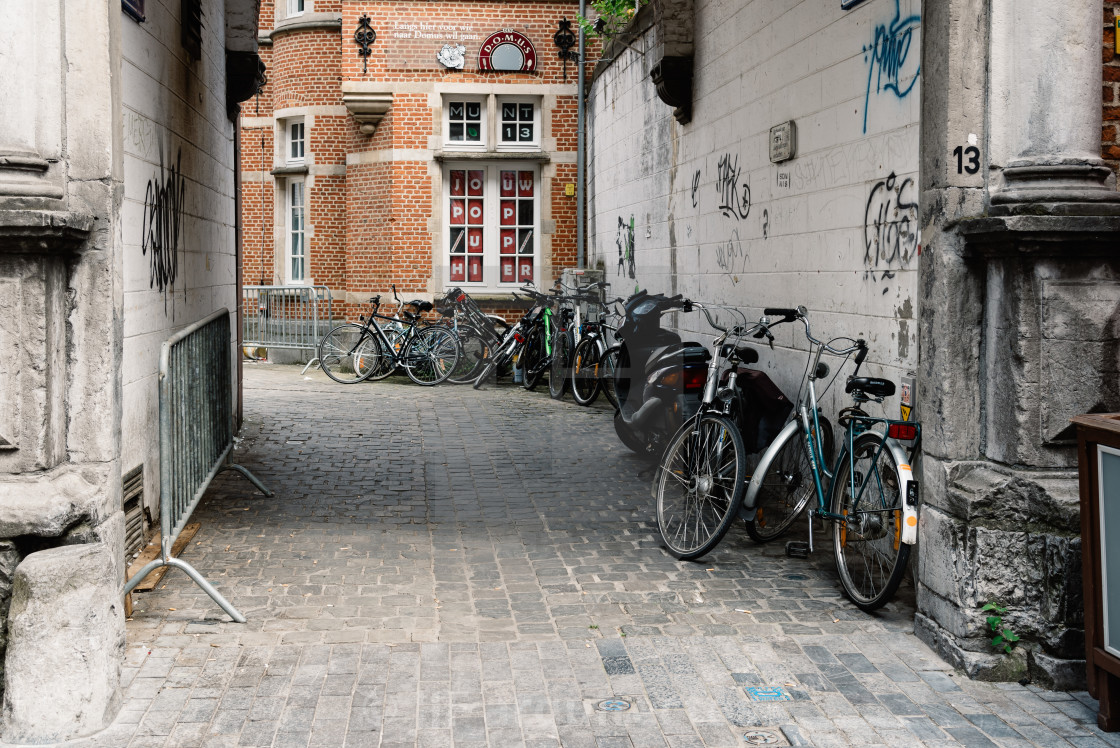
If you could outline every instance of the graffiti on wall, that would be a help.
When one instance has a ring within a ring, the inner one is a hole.
[[[864,215],[865,278],[882,281],[894,277],[896,271],[907,268],[919,251],[918,218],[918,204],[914,201],[916,189],[912,178],[899,179],[893,172],[885,179],[875,184],[870,191]]]
[[[617,275],[621,276],[625,272],[630,279],[636,279],[634,218],[632,214],[628,223],[619,215],[616,236],[616,244],[618,251],[618,258]]]
[[[751,193],[749,183],[741,179],[741,171],[737,154],[734,158],[729,154],[725,154],[718,160],[717,171],[716,188],[720,198],[719,210],[726,216],[737,219],[744,219],[749,215],[751,204]]]
[[[717,246],[716,259],[718,266],[726,273],[731,274],[733,283],[738,283],[737,274],[744,272],[747,259],[747,254],[742,244],[738,229],[733,229],[728,240]]]
[[[181,168],[182,151],[180,147],[174,165],[166,166],[161,149],[159,173],[147,182],[143,214],[142,235],[142,253],[149,258],[149,272],[150,288],[157,289],[164,294],[165,314],[167,309],[167,293],[176,280],[178,268],[177,252],[186,185]]]
[[[900,0],[895,0],[895,13],[889,24],[881,24],[876,26],[871,44],[863,47],[864,60],[868,65],[868,74],[865,97],[863,133],[867,132],[868,114],[873,86],[876,95],[889,92],[899,99],[906,98],[912,91],[920,73],[920,49],[914,46],[914,33],[920,22],[920,16],[916,14],[901,18]]]

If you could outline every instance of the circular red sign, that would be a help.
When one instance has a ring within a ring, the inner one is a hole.
[[[524,34],[510,30],[503,30],[492,34],[483,41],[479,53],[479,70],[484,71],[515,72],[533,72],[536,68],[536,60],[535,49],[532,43]]]

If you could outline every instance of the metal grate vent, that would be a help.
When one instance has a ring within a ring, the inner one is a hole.
[[[201,59],[202,27],[203,29],[201,0],[181,0],[181,43],[193,60]]]
[[[125,542],[125,549],[126,557],[131,557],[142,549],[144,542],[143,500],[144,487],[143,476],[143,464],[126,473],[123,477],[123,490],[122,507],[125,514],[126,529]]]

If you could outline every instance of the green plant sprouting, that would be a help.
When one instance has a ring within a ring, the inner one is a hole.
[[[1014,646],[1021,638],[1010,627],[1004,624],[1003,617],[1007,611],[1007,607],[990,602],[981,607],[981,612],[992,613],[996,615],[987,615],[986,620],[991,632],[995,634],[990,643],[994,647],[1010,654]]]
[[[592,0],[590,5],[597,13],[599,23],[580,16],[579,23],[588,37],[609,37],[615,35],[625,27],[640,6],[645,4],[650,0]]]

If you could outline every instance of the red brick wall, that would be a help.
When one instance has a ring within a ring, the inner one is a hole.
[[[1103,70],[1102,113],[1102,156],[1112,167],[1114,171],[1120,171],[1120,59],[1115,52],[1115,19],[1120,13],[1120,0],[1104,0]]]

